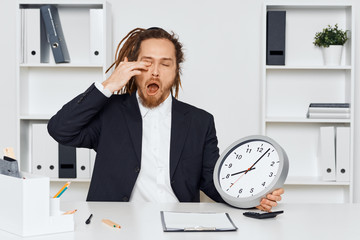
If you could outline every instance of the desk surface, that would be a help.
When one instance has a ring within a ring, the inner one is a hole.
[[[62,211],[77,209],[75,216],[75,232],[64,233],[24,238],[28,240],[43,240],[47,239],[56,240],[84,240],[95,239],[99,240],[126,239],[140,240],[145,239],[157,240],[164,239],[174,240],[195,239],[207,240],[232,239],[275,239],[279,240],[300,239],[359,239],[360,233],[359,217],[360,213],[360,204],[281,204],[273,210],[284,210],[284,213],[275,218],[261,220],[243,217],[244,210],[233,208],[227,205],[218,203],[190,203],[168,204],[157,204],[149,203],[143,204],[108,202],[61,202]],[[238,229],[236,232],[163,232],[159,213],[163,211],[204,212],[228,212]],[[104,218],[108,218],[121,225],[122,229],[112,229],[100,221]],[[15,235],[0,231],[0,240],[23,239]],[[90,213],[94,214],[91,223],[87,226],[84,221],[89,217]]]

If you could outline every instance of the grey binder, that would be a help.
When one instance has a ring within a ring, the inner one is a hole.
[[[70,63],[70,58],[66,43],[62,29],[60,20],[58,10],[55,6],[51,5],[45,5],[40,7],[41,15],[43,20],[44,20],[48,41],[52,50],[54,57],[56,63]]]
[[[267,31],[266,54],[266,65],[285,65],[285,40],[286,36],[285,32],[286,28],[286,11],[267,11]]]

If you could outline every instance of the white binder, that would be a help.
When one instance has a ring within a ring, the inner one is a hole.
[[[76,174],[77,178],[90,178],[90,150],[86,148],[77,148],[76,151]]]
[[[319,142],[319,153],[320,169],[320,173],[322,177],[322,180],[327,181],[334,181],[336,180],[335,157],[335,131],[334,127],[330,126],[332,127],[320,127]]]
[[[47,130],[47,124],[43,123],[33,123],[32,126],[32,154],[31,167],[32,173],[50,177],[53,178],[58,178],[58,174],[59,170],[58,165],[58,144],[49,134]]]
[[[41,34],[40,13],[40,9],[36,8],[29,8],[24,10],[24,26],[23,31],[24,39],[23,37],[24,43],[24,62],[28,64],[39,64],[41,57]]]
[[[337,127],[336,130],[336,181],[343,182],[351,181],[350,180],[350,128],[348,127]]]
[[[97,152],[96,154],[95,150],[91,149],[90,152],[90,177],[92,177],[92,175],[94,168],[96,156]]]
[[[0,229],[11,233],[25,237],[45,234],[65,232],[74,230],[74,215],[50,215],[50,197],[49,186],[50,188],[49,178],[26,173],[20,173],[24,178],[16,178],[0,174],[0,192],[2,193],[0,199]]]
[[[98,64],[102,64],[104,55],[103,50],[103,37],[104,33],[103,28],[103,10],[101,9],[90,9],[90,57],[91,63]]]

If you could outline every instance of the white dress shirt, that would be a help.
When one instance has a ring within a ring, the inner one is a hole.
[[[172,189],[170,183],[170,168],[169,164],[170,152],[171,116],[172,100],[171,93],[165,101],[155,108],[150,109],[142,105],[137,92],[136,93],[142,118],[143,129],[142,144],[141,169],[131,196],[130,201],[135,202],[179,202]]]
[[[165,101],[155,108],[150,109],[142,105],[137,92],[136,95],[139,105],[140,111],[142,118],[143,131],[142,140],[141,169],[129,201],[134,202],[179,202],[172,189],[170,183],[170,144],[172,98],[170,93]],[[95,83],[95,86],[107,97],[112,95],[105,91],[101,83]]]

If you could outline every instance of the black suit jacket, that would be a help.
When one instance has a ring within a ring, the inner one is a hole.
[[[137,100],[135,94],[114,95],[108,99],[94,85],[68,103],[55,115],[51,118],[48,124],[48,130],[51,136],[61,144],[78,147],[93,148],[97,153],[93,174],[87,198],[88,201],[129,201],[130,197],[141,167],[142,131],[142,120]],[[173,98],[172,105],[172,116],[170,150],[170,175],[171,187],[180,202],[196,202],[200,200],[199,189],[216,201],[223,201],[215,188],[213,181],[213,170],[219,154],[213,117],[209,113],[179,101]]]

